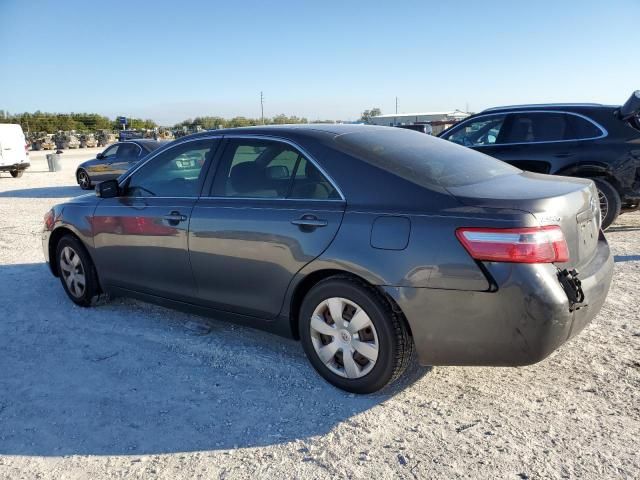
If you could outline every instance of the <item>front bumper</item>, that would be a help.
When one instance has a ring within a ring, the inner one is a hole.
[[[532,364],[544,359],[566,341],[580,332],[597,314],[605,301],[613,274],[613,260],[607,241],[601,236],[595,258],[579,272],[585,299],[583,307],[571,312],[568,299],[557,278],[557,268],[551,264],[528,265],[524,264],[492,263],[484,264],[499,286],[496,291],[486,292],[399,287],[384,287],[386,291],[397,303],[405,315],[411,329],[420,364],[425,365],[454,365],[515,366]]]

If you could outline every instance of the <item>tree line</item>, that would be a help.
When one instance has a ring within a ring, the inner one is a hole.
[[[67,131],[74,130],[78,131],[117,130],[122,128],[117,119],[109,119],[108,117],[93,113],[73,113],[67,114],[42,112],[38,111],[31,113],[27,112],[15,114],[10,114],[0,109],[0,123],[15,123],[20,124],[24,132],[40,132],[55,133],[59,131]],[[153,120],[148,119],[128,118],[127,128],[138,129],[152,129],[158,126]]]
[[[117,130],[122,128],[117,119],[113,119],[94,113],[73,113],[67,114],[36,111],[32,113],[26,112],[12,115],[0,109],[0,123],[17,123],[21,125],[24,132],[40,132],[55,133],[59,131],[76,131]],[[253,118],[238,116],[228,119],[218,116],[200,116],[175,124],[173,128],[183,128],[192,129],[199,126],[204,129],[229,128],[260,125],[297,124],[310,123],[306,117],[290,116],[280,114],[272,117],[260,118]],[[128,118],[127,129],[153,129],[159,126],[151,119]],[[362,113],[360,120],[368,124],[371,117],[381,113],[379,108],[373,108]],[[314,123],[334,123],[334,120],[314,120]]]

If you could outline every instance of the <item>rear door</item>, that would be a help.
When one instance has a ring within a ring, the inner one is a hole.
[[[183,301],[192,301],[195,295],[195,284],[189,261],[188,244],[188,228],[193,207],[199,194],[207,169],[218,143],[217,139],[199,139],[180,143],[156,156],[136,170],[123,183],[124,193],[121,197],[104,199],[98,204],[93,219],[94,240],[98,269],[101,273],[101,280],[106,284]]]
[[[577,161],[576,150],[577,142],[571,131],[571,126],[566,113],[551,111],[540,112],[527,111],[508,114],[495,145],[480,145],[475,147],[477,150],[509,163],[523,170],[539,173],[552,174]]]
[[[12,165],[20,163],[26,160],[26,151],[25,147],[26,141],[20,125],[0,125],[0,160],[3,165]]]
[[[214,308],[264,318],[272,318],[279,313],[288,286],[293,277],[302,267],[322,253],[332,241],[341,223],[346,204],[336,187],[311,159],[295,146],[275,139],[238,137],[227,139],[208,195],[200,198],[193,209],[189,233],[190,256],[197,288],[198,302]]]

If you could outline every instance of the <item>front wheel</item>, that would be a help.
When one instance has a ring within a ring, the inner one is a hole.
[[[13,178],[19,178],[23,176],[24,170],[13,170],[9,172]]]
[[[77,181],[82,190],[88,190],[92,187],[90,178],[88,174],[85,170],[80,170],[77,174]]]
[[[65,235],[59,241],[56,247],[56,261],[60,280],[65,291],[71,300],[78,305],[85,307],[91,306],[100,294],[100,288],[96,271],[93,263],[82,243],[76,238],[70,235]]]
[[[386,299],[372,287],[360,281],[346,277],[332,277],[320,282],[310,290],[304,299],[300,310],[299,329],[304,350],[312,365],[322,377],[338,388],[355,393],[371,393],[379,390],[395,380],[404,372],[412,357],[413,343],[398,313],[394,311]]]
[[[606,230],[616,219],[620,214],[622,202],[620,196],[615,188],[606,180],[599,178],[592,178],[597,187],[602,221],[601,226],[602,230]]]

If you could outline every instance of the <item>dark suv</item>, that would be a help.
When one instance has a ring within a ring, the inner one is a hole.
[[[492,108],[471,116],[441,133],[440,137],[485,153],[525,170],[540,173],[588,178],[594,180],[598,189],[602,216],[602,228],[608,227],[621,212],[636,210],[640,203],[640,91],[636,91],[622,107],[596,104],[566,104],[526,105]]]

